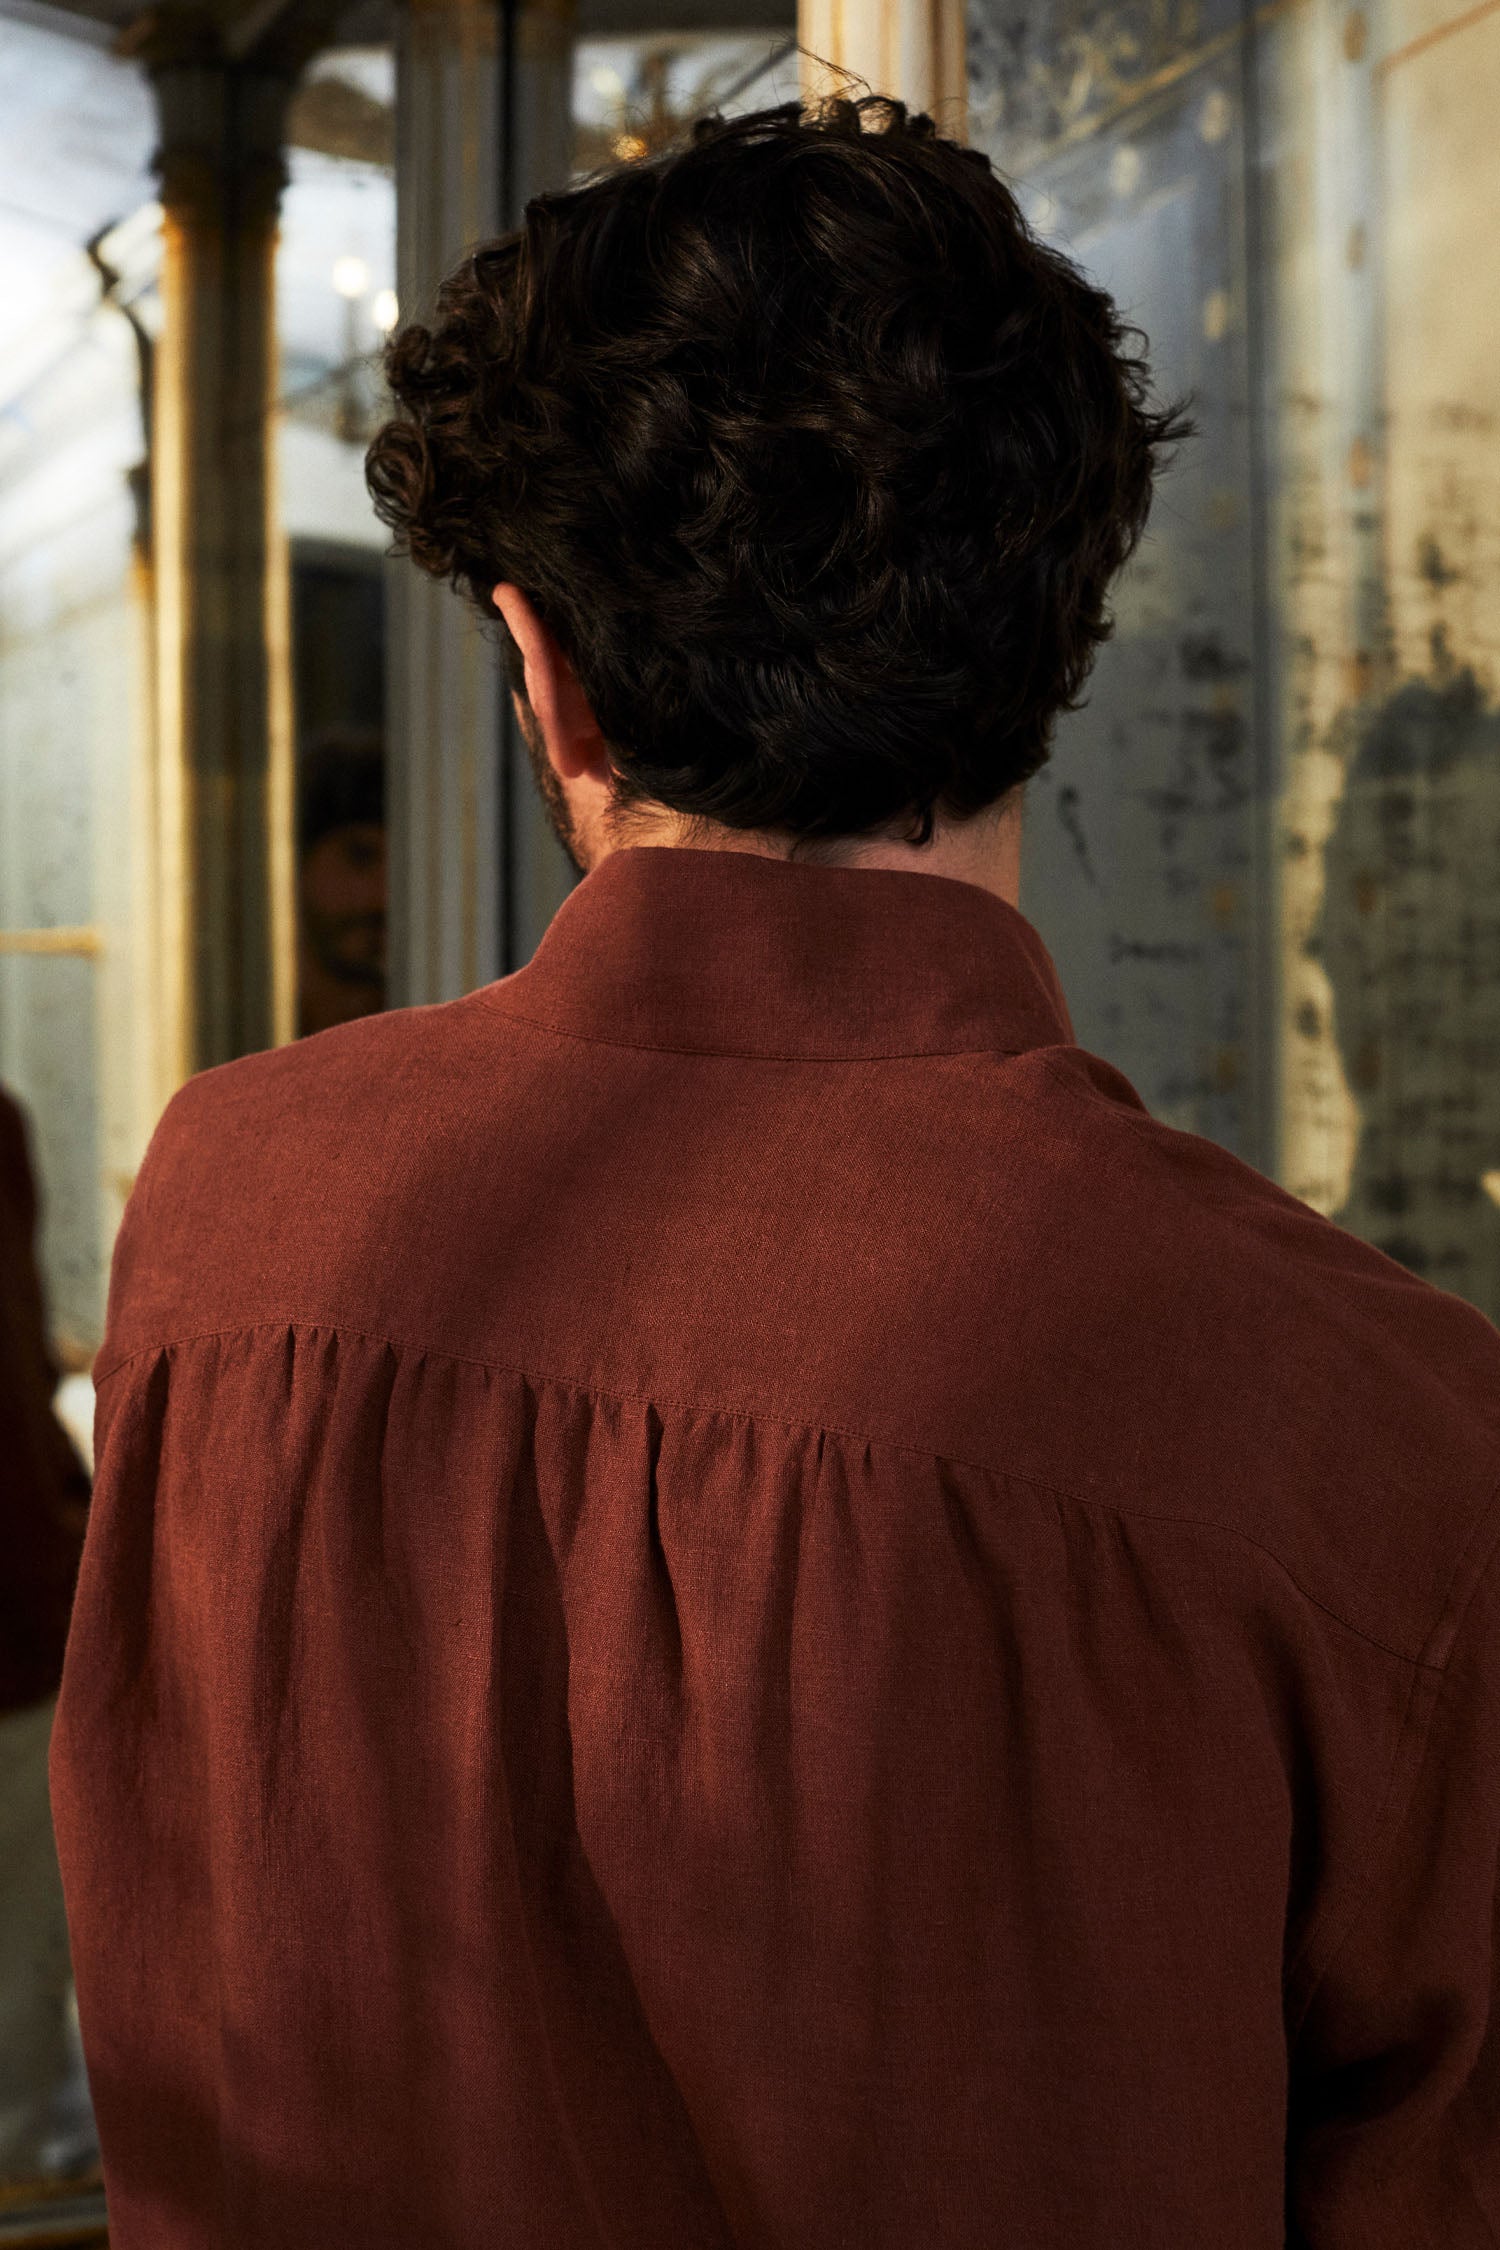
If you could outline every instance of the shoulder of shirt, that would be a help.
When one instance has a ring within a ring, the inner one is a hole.
[[[106,1332],[96,1364],[96,1381],[103,1380],[117,1361],[195,1331],[201,1272],[228,1274],[245,1237],[273,1207],[284,1226],[287,1212],[303,1217],[333,1196],[357,1205],[365,1153],[388,1119],[407,1110],[420,1117],[440,1107],[446,1089],[473,1076],[476,1038],[489,1010],[476,1010],[475,992],[453,1001],[380,1012],[197,1072],[174,1093],[158,1120],[126,1206],[112,1262]]]
[[[1316,1463],[1325,1484],[1308,1509],[1288,1508],[1276,1541],[1282,1562],[1300,1542],[1304,1582],[1321,1584],[1332,1608],[1367,1637],[1416,1662],[1445,1663],[1465,1601],[1500,1541],[1500,1331],[1474,1303],[1416,1273],[1212,1139],[1156,1120],[1119,1070],[1083,1049],[1037,1051],[1050,1080],[1070,1093],[1074,1154],[1108,1174],[1128,1213],[1121,1233],[1149,1248],[1132,1281],[1177,1345],[1171,1413],[1211,1427],[1236,1379],[1262,1381],[1267,1410],[1262,1430],[1240,1431],[1262,1460],[1283,1470],[1294,1493],[1301,1465]],[[1327,1501],[1342,1468],[1350,1491],[1341,1511]],[[1226,1462],[1225,1491],[1237,1490],[1241,1464]]]
[[[374,1084],[409,1069],[426,1074],[444,1054],[468,1043],[462,1038],[482,994],[471,993],[456,1000],[375,1012],[306,1036],[205,1069],[186,1081],[164,1107],[155,1138],[167,1145],[182,1130],[199,1131],[208,1123],[230,1124],[243,1117],[265,1128],[282,1116],[293,1119],[310,1102],[327,1101],[348,1087],[367,1100]]]
[[[136,1185],[148,1189],[169,1171],[219,1176],[239,1133],[250,1133],[262,1147],[281,1133],[294,1141],[316,1121],[325,1133],[345,1119],[352,1129],[375,1107],[388,1107],[405,1095],[428,1104],[464,1075],[473,1055],[473,1035],[492,1010],[475,1011],[482,993],[471,993],[456,1000],[381,1011],[206,1069],[183,1083],[162,1111]]]

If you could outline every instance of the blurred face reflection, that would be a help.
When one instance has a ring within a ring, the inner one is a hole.
[[[373,822],[350,822],[326,831],[303,857],[300,874],[299,1032],[302,1036],[381,1009],[385,1004],[387,863],[384,828]]]

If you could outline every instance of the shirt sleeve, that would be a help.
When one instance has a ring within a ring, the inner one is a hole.
[[[1500,2241],[1500,1867],[1500,1550],[1490,1518],[1490,1555],[1458,1618],[1445,1665],[1419,1665],[1412,1706],[1427,1713],[1414,1771],[1383,1849],[1374,1856],[1362,1904],[1318,1980],[1291,2041],[1288,2152],[1288,2250],[1493,2250]]]

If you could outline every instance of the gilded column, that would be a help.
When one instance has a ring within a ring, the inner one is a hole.
[[[154,82],[160,122],[159,171],[163,212],[163,326],[156,360],[152,482],[156,659],[161,1098],[194,1072],[290,1036],[293,1000],[290,701],[286,574],[278,554],[272,455],[275,378],[274,257],[284,168],[281,132],[294,66],[228,54],[219,27],[206,15],[161,13],[144,22],[133,46]]]

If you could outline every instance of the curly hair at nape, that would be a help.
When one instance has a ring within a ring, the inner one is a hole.
[[[570,661],[610,750],[615,807],[661,806],[686,819],[816,841],[902,832],[925,845],[939,816],[962,823],[1018,789],[1046,762],[1056,717],[1076,706],[1099,644],[1111,633],[1107,589],[1143,533],[1164,449],[1193,432],[1183,407],[1154,404],[1142,336],[1063,254],[1039,240],[990,162],[895,101],[872,95],[703,120],[674,148],[529,203],[521,230],[476,249],[440,288],[433,319],[395,334],[385,364],[397,412],[371,443],[366,472],[378,514],[420,567],[463,588],[490,620],[496,583],[522,588]]]

